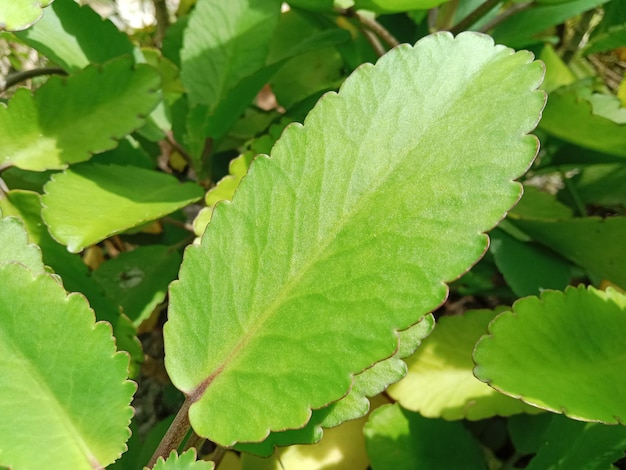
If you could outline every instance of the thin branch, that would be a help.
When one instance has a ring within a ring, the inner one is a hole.
[[[399,45],[399,42],[384,26],[374,19],[371,19],[357,13],[356,12],[356,16],[359,21],[364,27],[373,32],[385,42],[391,49]]]
[[[437,31],[437,21],[439,12],[439,8],[435,7],[428,10],[427,19],[428,29],[430,33],[433,33]]]
[[[441,30],[449,30],[452,26],[454,19],[455,14],[458,8],[459,0],[451,0],[439,7],[436,22],[437,25],[436,29]]]
[[[526,3],[519,3],[514,5],[507,9],[485,24],[480,28],[480,32],[486,33],[488,31],[494,28],[498,25],[503,22],[511,16],[519,12],[529,8],[533,6],[533,2],[528,2]]]
[[[487,0],[468,15],[456,25],[450,29],[450,32],[456,35],[466,30],[488,13],[495,7],[500,4],[502,0]]]
[[[370,30],[362,26],[361,30],[363,34],[374,50],[379,57],[385,55],[386,51],[382,44],[376,35]]]
[[[151,468],[155,465],[158,458],[160,457],[167,458],[172,450],[177,450],[190,428],[190,423],[188,414],[192,401],[189,397],[187,397],[174,419],[149,462],[147,467]]]
[[[40,76],[56,74],[59,75],[67,75],[66,71],[60,68],[54,67],[47,67],[49,68],[44,68],[21,71],[14,74],[8,76],[4,82],[0,82],[0,92],[6,91],[10,87],[14,86],[23,81]]]
[[[562,58],[565,63],[569,63],[579,49],[579,45],[590,28],[591,21],[597,12],[594,10],[589,10],[583,14],[580,20],[575,27],[572,36],[562,48]]]
[[[155,8],[155,16],[157,23],[157,30],[156,41],[157,45],[160,45],[163,39],[170,24],[169,18],[169,14],[165,0],[152,0]]]

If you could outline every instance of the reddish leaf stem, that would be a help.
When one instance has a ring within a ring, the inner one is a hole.
[[[149,462],[147,466],[151,468],[155,465],[158,458],[162,456],[165,460],[168,457],[172,450],[177,450],[190,428],[190,423],[188,415],[189,408],[193,402],[189,397],[187,397],[174,419]]]

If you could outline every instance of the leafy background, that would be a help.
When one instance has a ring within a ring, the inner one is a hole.
[[[328,1],[263,1],[97,2],[83,7],[70,0],[26,2],[0,0],[0,74],[3,78],[0,113],[0,239],[2,368],[0,466],[63,468],[143,468],[179,411],[192,405],[182,392],[200,391],[190,417],[197,435],[153,468],[213,468],[197,457],[211,458],[221,468],[580,468],[624,467],[624,401],[614,391],[623,388],[625,278],[626,120],[626,10],[621,0],[538,0],[531,2],[396,0]],[[536,124],[543,101],[539,93],[524,95],[539,84],[537,64],[524,68],[531,56],[493,48],[488,40],[457,36],[458,49],[446,49],[447,34],[422,42],[425,65],[411,63],[410,46],[397,47],[373,69],[366,66],[400,41],[412,45],[433,31],[482,31],[504,46],[529,50],[546,65],[542,90],[549,96],[536,132],[542,149],[527,173],[535,148],[531,138],[521,139]],[[220,398],[202,402],[199,385],[215,371],[214,358],[229,356],[240,332],[252,332],[258,344],[224,376]],[[261,313],[279,285],[304,258],[319,269],[294,287],[274,316]],[[352,293],[337,312],[377,310],[343,323],[323,316],[328,300],[350,274]],[[358,214],[323,252],[312,235],[333,226],[347,206]],[[294,155],[325,155],[328,167],[296,166]],[[432,256],[423,266],[414,261],[399,269],[417,245]],[[520,191],[509,180],[520,177],[525,190],[521,200],[509,211]],[[343,85],[341,95],[327,95],[311,113],[320,96]],[[424,199],[438,212],[417,214]],[[45,440],[50,453],[28,451]],[[389,280],[372,276],[383,265]],[[411,93],[398,85],[410,76]],[[478,232],[490,230],[488,248]],[[303,314],[315,306],[319,314],[312,319]],[[40,420],[23,420],[22,408]],[[207,337],[216,339],[207,357]],[[429,163],[417,166],[407,155]],[[254,330],[261,317],[268,326]]]

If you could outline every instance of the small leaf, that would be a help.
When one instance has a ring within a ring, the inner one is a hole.
[[[481,257],[488,245],[484,232],[495,225],[520,196],[520,185],[511,181],[527,169],[537,150],[536,138],[524,135],[535,126],[544,101],[543,93],[535,90],[542,78],[542,68],[528,53],[495,46],[488,36],[468,32],[455,38],[447,32],[425,38],[412,47],[406,44],[392,50],[374,66],[364,65],[345,81],[339,93],[326,94],[308,116],[304,126],[290,125],[273,149],[271,158],[258,156],[230,203],[218,204],[200,246],[188,246],[178,281],[171,284],[169,319],[165,327],[166,366],[174,384],[188,396],[190,422],[197,433],[222,445],[262,440],[272,431],[302,427],[310,418],[311,409],[321,408],[347,394],[354,375],[391,356],[398,347],[397,331],[407,329],[443,302],[448,292],[444,282],[457,278]],[[473,163],[459,166],[459,160]]]
[[[510,219],[519,228],[528,234],[535,240],[547,246],[559,254],[582,267],[590,273],[612,282],[626,289],[626,272],[623,268],[626,263],[626,246],[623,242],[626,231],[626,217],[612,217],[605,219],[597,217],[586,217],[567,220],[558,220],[552,221],[521,219]]]
[[[485,465],[480,445],[463,426],[461,422],[450,422],[439,419],[426,419],[417,414],[403,409],[397,404],[382,406],[372,413],[364,429],[367,450],[373,470],[409,470],[413,469],[428,470],[452,469],[483,470]]]
[[[405,408],[417,412],[428,418],[443,418],[447,420],[457,420],[462,419],[477,420],[495,416],[506,416],[534,410],[520,401],[497,392],[475,378],[473,374],[472,352],[476,342],[487,330],[487,325],[504,307],[494,310],[471,310],[460,316],[445,316],[440,318],[432,334],[427,338],[414,354],[405,360],[408,366],[408,374],[404,379],[389,388],[388,394]]]
[[[46,186],[42,201],[43,208],[42,215],[52,234],[59,242],[65,244],[70,252],[77,252],[110,236],[164,216],[202,197],[202,191],[200,187],[192,183],[181,184],[170,175],[135,167],[126,166],[89,164],[73,167],[65,172],[54,175]]]
[[[550,94],[550,98],[543,113],[540,127],[548,133],[566,141],[590,149],[626,158],[626,125],[620,125],[607,118],[594,114],[592,104],[580,94],[576,86],[561,89]]]
[[[388,14],[404,12],[411,10],[420,10],[433,8],[448,1],[449,0],[355,0],[354,5],[354,9],[363,9],[373,11],[377,13]]]
[[[22,222],[17,217],[6,217],[0,219],[0,265],[13,262],[18,263],[30,269],[32,272],[37,274],[45,272],[41,252],[37,246],[28,243],[28,236]]]
[[[42,8],[51,4],[54,0],[7,0],[0,3],[0,30],[15,31],[22,30],[27,28],[39,20],[43,14]]]
[[[156,464],[154,465],[153,470],[214,470],[214,462],[198,461],[196,459],[196,452],[195,448],[191,448],[179,456],[177,455],[176,451],[172,451],[168,459],[164,461],[162,457],[158,459]]]
[[[124,57],[101,66],[90,66],[73,76],[65,78],[53,76],[32,95],[26,88],[18,89],[7,106],[0,104],[0,128],[4,129],[0,137],[0,169],[13,165],[26,170],[37,171],[66,168],[68,164],[88,160],[92,154],[114,148],[118,140],[139,127],[145,122],[144,116],[150,113],[160,99],[158,73],[151,67],[144,65],[132,66],[132,59]],[[94,93],[94,84],[99,87]]]
[[[85,469],[103,468],[118,458],[125,449],[125,443],[130,434],[128,427],[132,414],[130,403],[136,384],[126,380],[128,369],[128,355],[116,352],[110,326],[106,323],[94,323],[93,313],[82,295],[66,293],[60,284],[49,274],[35,275],[22,265],[8,264],[0,267],[0,372],[0,441],[2,445],[0,465],[16,468]],[[54,444],[42,446],[42,441]]]
[[[132,251],[121,253],[118,257],[105,261],[93,273],[93,277],[104,289],[109,298],[113,299],[122,307],[124,312],[133,322],[137,326],[151,314],[157,305],[164,300],[168,284],[177,277],[178,270],[181,260],[181,256],[177,251],[165,246],[151,245],[152,246],[139,247]]]
[[[570,268],[568,263],[557,255],[538,244],[519,241],[501,230],[490,231],[491,243],[490,248],[497,266],[507,283],[518,297],[523,297],[529,295],[538,295],[543,289],[563,289],[570,283]]]
[[[546,291],[539,297],[529,297],[514,303],[513,311],[501,314],[490,324],[489,335],[481,338],[474,351],[475,376],[500,391],[538,407],[565,415],[571,418],[612,424],[626,422],[626,405],[620,394],[614,392],[626,388],[626,378],[622,372],[626,365],[623,332],[626,328],[626,296],[610,288],[605,292],[582,286],[568,289],[564,292]]]
[[[46,9],[42,18],[32,27],[22,32],[16,33],[17,37],[69,72],[76,72],[92,63],[101,64],[124,54],[133,55],[133,46],[127,35],[122,32],[109,20],[104,20],[89,6],[80,6],[77,2],[61,0],[53,3],[51,7]]]

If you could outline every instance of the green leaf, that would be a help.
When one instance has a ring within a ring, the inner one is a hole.
[[[32,272],[37,274],[45,272],[41,252],[36,245],[28,244],[28,236],[21,220],[15,217],[6,217],[0,219],[0,265],[15,262],[29,268]]]
[[[280,0],[234,0],[227,2],[219,0],[198,0],[189,20],[184,36],[184,43],[181,53],[181,76],[183,83],[189,94],[191,108],[202,103],[212,109],[227,91],[246,77],[262,68],[265,64],[269,48],[269,43],[280,16]]]
[[[0,3],[0,30],[14,31],[26,29],[40,19],[43,14],[42,8],[51,4],[54,0],[8,0]]]
[[[492,34],[495,41],[504,43],[511,47],[520,47],[543,41],[538,35],[552,26],[557,25],[572,17],[608,2],[610,0],[574,0],[557,4],[537,5],[510,16],[496,27]]]
[[[35,275],[23,266],[10,264],[0,267],[0,371],[0,438],[2,445],[0,464],[15,468],[85,469],[102,468],[118,458],[125,449],[125,443],[130,435],[128,427],[133,412],[129,405],[136,385],[126,380],[128,369],[128,355],[116,352],[110,326],[106,323],[94,323],[93,313],[82,295],[74,294],[67,295],[62,286],[49,274]],[[42,446],[42,441],[54,444]]]
[[[509,219],[514,221],[520,218],[539,220],[562,220],[571,219],[573,216],[572,210],[567,206],[559,201],[552,195],[533,186],[525,186],[523,195],[519,203],[509,212]]]
[[[626,422],[626,402],[614,391],[624,389],[626,382],[623,370],[626,365],[623,332],[626,327],[626,297],[610,287],[606,292],[581,286],[567,288],[565,292],[545,291],[540,298],[528,297],[515,303],[512,311],[501,314],[490,324],[489,333],[478,342],[474,354],[476,376],[498,390],[531,404],[575,419],[613,424]]]
[[[449,0],[354,0],[354,9],[363,9],[373,11],[377,13],[387,14],[405,12],[411,10],[420,10],[432,8],[447,2]]]
[[[61,243],[65,244],[70,252],[77,252],[110,236],[159,218],[187,205],[203,196],[200,187],[192,183],[180,184],[173,176],[141,168],[126,166],[89,164],[74,167],[61,173],[54,175],[46,186],[42,201],[43,208],[42,215],[53,237]]]
[[[218,204],[200,245],[187,248],[178,281],[171,284],[169,320],[165,326],[166,367],[174,384],[188,396],[190,422],[197,433],[223,445],[264,439],[270,431],[302,427],[310,418],[310,410],[323,407],[347,394],[353,376],[394,353],[398,342],[397,331],[406,329],[442,303],[448,293],[444,282],[457,278],[485,252],[488,238],[482,233],[494,225],[520,196],[520,185],[511,181],[527,169],[537,150],[536,138],[524,135],[534,127],[545,99],[538,90],[543,68],[528,53],[495,46],[488,36],[468,32],[455,38],[445,32],[393,49],[374,66],[365,64],[344,83],[339,94],[328,93],[309,114],[304,125],[290,125],[273,148],[271,158],[258,156],[230,203]]]
[[[596,53],[615,50],[617,48],[626,46],[626,24],[621,24],[619,25],[615,25],[609,28],[604,32],[593,37],[583,50],[584,55],[596,54]]]
[[[626,125],[620,125],[607,118],[594,114],[592,104],[586,99],[580,95],[580,91],[575,86],[562,89],[552,93],[544,110],[540,126],[545,131],[568,142],[590,149],[626,158]]]
[[[158,304],[164,300],[168,284],[177,277],[178,270],[181,260],[181,256],[177,251],[165,246],[151,245],[152,246],[139,247],[132,251],[122,253],[116,258],[103,262],[93,273],[93,277],[104,289],[109,298],[113,299],[122,307],[124,312],[133,322],[137,326],[151,314]]]
[[[176,451],[172,451],[168,459],[164,461],[162,457],[158,459],[156,464],[154,465],[153,470],[214,470],[214,462],[196,461],[196,452],[195,448],[191,448],[179,456],[177,455]]]
[[[88,268],[79,256],[68,252],[66,248],[52,239],[41,217],[40,195],[34,192],[13,190],[5,194],[6,198],[0,198],[0,207],[5,215],[11,215],[20,218],[25,224],[30,242],[36,244],[41,248],[44,264],[52,268],[55,273],[61,276],[65,289],[71,292],[80,292],[86,296],[95,312],[97,321],[108,321],[112,325],[117,344],[119,350],[127,351],[131,356],[131,376],[135,376],[139,368],[138,364],[143,361],[143,350],[136,336],[136,330],[128,318],[124,315],[120,314],[119,307],[106,297],[98,284],[92,279]]]
[[[584,462],[585,468],[609,469],[611,464],[622,458],[626,449],[626,426],[609,426],[598,423],[586,423],[575,421],[559,415],[552,415],[552,420],[542,436],[543,444],[526,468],[530,470],[541,470],[549,468],[577,468]]]
[[[626,217],[612,217],[605,219],[597,217],[587,217],[568,220],[549,221],[520,219],[510,219],[519,228],[531,236],[534,240],[547,246],[564,257],[584,268],[588,272],[626,288],[626,272],[623,268],[626,264],[626,247],[623,242],[626,231]]]
[[[32,95],[26,88],[18,89],[7,106],[0,105],[0,126],[4,131],[0,136],[0,169],[13,165],[23,169],[35,171],[66,168],[69,164],[88,160],[92,154],[114,148],[118,140],[142,125],[150,112],[160,99],[158,73],[151,67],[144,65],[133,66],[131,59],[126,57],[108,63],[103,66],[90,66],[74,76],[63,78],[56,76],[52,77]],[[93,89],[95,83],[98,87],[97,92]]]
[[[17,37],[69,72],[75,72],[85,67],[91,63],[103,63],[122,55],[132,55],[134,48],[127,35],[118,30],[116,26],[109,20],[103,20],[98,13],[88,6],[80,6],[77,2],[61,0],[53,3],[51,7],[44,10],[44,14],[40,21],[32,27],[22,32],[16,33]]]
[[[490,233],[491,242],[490,249],[494,257],[495,262],[507,283],[518,297],[522,297],[530,295],[538,295],[542,290],[549,289],[561,290],[569,284],[570,278],[570,269],[568,264],[561,258],[537,244],[519,241],[501,230],[495,230]]]
[[[357,419],[366,415],[370,409],[370,400],[366,397],[373,397],[381,393],[391,384],[396,382],[406,375],[407,367],[402,359],[414,352],[424,338],[431,333],[435,325],[434,317],[429,314],[418,323],[410,328],[399,333],[400,338],[398,351],[391,357],[376,364],[355,376],[353,385],[346,396],[324,408],[312,411],[312,415],[307,425],[300,429],[271,433],[262,443],[242,444],[236,445],[236,450],[247,452],[267,457],[271,455],[277,446],[287,446],[297,444],[314,444],[321,440],[323,435],[323,428],[333,428],[346,421]]]
[[[580,169],[580,173],[573,178],[577,194],[584,203],[606,206],[616,206],[626,207],[626,166],[622,164],[606,164],[602,165],[590,165]]]
[[[485,465],[480,445],[463,426],[462,423],[423,418],[418,414],[403,409],[397,404],[383,406],[374,411],[364,429],[367,450],[373,470],[409,470],[413,469],[428,470],[452,469],[483,470]]]
[[[418,412],[424,417],[451,420],[465,419],[477,420],[495,416],[507,416],[534,410],[520,401],[497,392],[475,378],[472,373],[473,367],[472,352],[476,342],[487,330],[487,325],[504,307],[494,310],[469,310],[461,316],[445,316],[440,318],[433,332],[413,355],[406,359],[408,374],[404,379],[389,388],[387,393],[406,409]]]

